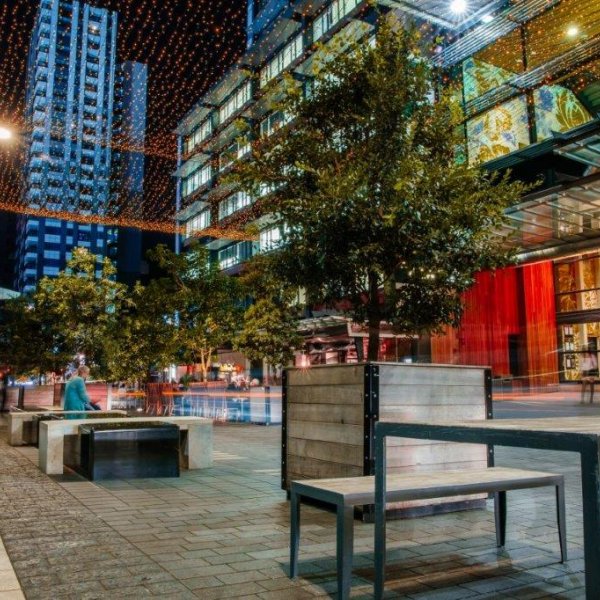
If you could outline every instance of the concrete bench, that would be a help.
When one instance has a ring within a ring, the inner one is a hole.
[[[70,419],[51,421],[41,421],[40,426],[39,451],[39,467],[46,474],[62,474],[65,460],[65,437],[78,435],[80,425],[108,423],[116,424],[131,423],[137,419],[146,422],[162,422],[175,424],[179,427],[181,436],[180,453],[184,467],[191,469],[198,469],[211,467],[213,463],[213,420],[199,417],[151,417],[110,418],[95,418],[91,421],[84,419]]]
[[[493,493],[497,546],[504,546],[506,526],[506,491],[548,486],[554,486],[556,491],[558,529],[562,563],[567,559],[564,478],[558,474],[508,468],[495,467],[491,468],[458,471],[444,471],[387,475],[386,502],[393,502],[426,499],[485,493]],[[354,507],[375,503],[375,478],[371,476],[329,479],[292,481],[291,487],[290,578],[298,575],[298,559],[300,532],[300,502],[305,499],[312,499],[335,507],[337,515],[337,573],[339,598],[344,600],[350,597],[350,588],[352,567]]]
[[[119,414],[123,416],[127,415],[126,411],[66,411],[53,407],[44,408],[39,406],[39,410],[15,411],[8,412],[8,444],[12,446],[17,446],[35,443],[37,440],[37,435],[32,435],[28,428],[28,424],[41,416],[48,415],[55,415],[58,417],[65,415],[88,413],[98,416],[105,414],[108,416]]]

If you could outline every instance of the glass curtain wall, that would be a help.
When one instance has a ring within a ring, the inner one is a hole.
[[[485,162],[574,129],[592,120],[600,110],[600,62],[596,59],[600,45],[600,4],[595,0],[563,0],[559,4],[495,41],[464,61],[460,66],[459,76],[466,117],[465,126],[469,162]]]
[[[559,351],[559,370],[564,381],[580,381],[582,374],[582,358],[587,349],[597,352],[600,347],[600,256],[585,256],[555,265],[555,277]]]

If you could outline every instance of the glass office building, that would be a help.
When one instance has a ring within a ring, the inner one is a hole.
[[[85,215],[104,215],[115,192],[115,159],[122,165],[124,158],[113,154],[113,137],[122,125],[121,112],[129,110],[123,103],[135,97],[145,113],[145,71],[142,78],[131,79],[131,67],[117,65],[116,51],[118,18],[116,13],[76,1],[56,0],[41,0],[39,6],[31,39],[27,74],[26,115],[29,127],[27,134],[27,158],[25,168],[25,201],[31,208],[63,213],[75,212]],[[107,255],[109,246],[117,244],[117,229],[99,224],[73,222],[61,219],[27,216],[20,218],[18,228],[15,288],[24,292],[33,291],[40,277],[57,275],[70,257],[74,246],[86,247],[100,258]],[[132,81],[139,87],[139,94],[121,93]]]
[[[523,0],[516,3],[475,0],[466,4],[437,0],[380,0],[376,9],[425,26],[440,42],[430,60],[457,86],[464,110],[463,134],[466,159],[492,170],[511,170],[514,177],[543,184],[507,211],[508,223],[501,235],[511,233],[510,243],[519,248],[519,265],[494,273],[481,273],[475,286],[466,296],[466,312],[460,328],[416,346],[398,349],[397,339],[382,340],[382,357],[394,359],[409,356],[421,360],[468,364],[491,364],[495,375],[529,384],[544,385],[580,379],[580,354],[587,345],[600,347],[600,121],[600,14],[596,0]],[[289,71],[308,87],[313,62],[332,50],[341,36],[367,42],[375,34],[375,10],[369,2],[358,0],[299,1],[290,3],[256,1],[249,8],[249,41],[246,53],[179,124],[178,219],[185,227],[187,239],[201,238],[225,272],[235,274],[250,255],[270,249],[281,233],[271,229],[267,220],[251,212],[255,199],[234,191],[221,179],[237,160],[247,160],[252,139],[240,140],[235,121],[241,117],[251,123],[257,136],[269,136],[286,122],[284,116],[272,111],[266,86]],[[226,233],[251,215],[262,231],[257,241],[228,238]]]

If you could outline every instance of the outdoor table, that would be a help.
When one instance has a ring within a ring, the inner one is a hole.
[[[385,579],[386,547],[386,526],[385,503],[386,477],[386,437],[396,437],[470,443],[575,452],[580,453],[583,506],[584,551],[586,596],[588,600],[598,597],[600,586],[600,417],[569,417],[565,418],[517,419],[452,422],[443,424],[432,422],[407,422],[403,423],[377,422],[375,430],[375,594],[377,600],[383,597]]]

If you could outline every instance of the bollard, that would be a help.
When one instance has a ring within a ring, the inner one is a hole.
[[[19,386],[18,393],[17,407],[22,410],[24,409],[25,391],[25,387],[23,386]]]

